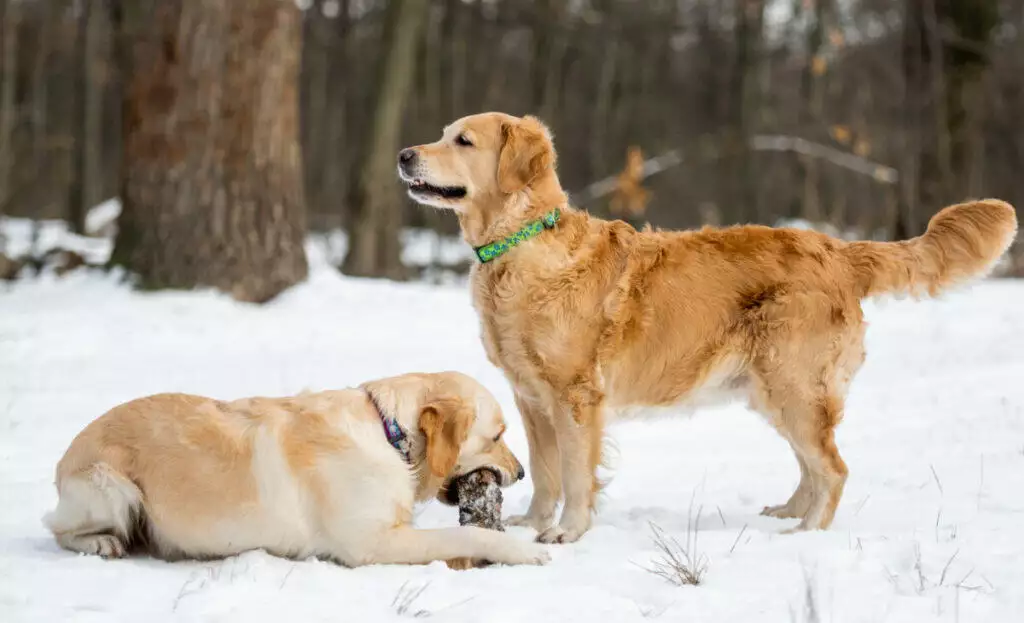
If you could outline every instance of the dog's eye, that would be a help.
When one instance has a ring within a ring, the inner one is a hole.
[[[461,134],[456,137],[455,142],[457,145],[462,146],[469,147],[473,145],[471,141],[463,134]]]
[[[493,443],[498,443],[500,440],[502,436],[502,433],[498,433],[493,439]]]

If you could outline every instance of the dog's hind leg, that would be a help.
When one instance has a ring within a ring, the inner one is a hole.
[[[45,516],[44,523],[51,530],[60,546],[72,551],[109,557],[121,557],[125,555],[137,519],[141,510],[142,496],[140,490],[124,476],[103,463],[97,463],[84,470],[62,478],[58,486],[59,501],[56,509]]]
[[[780,506],[766,508],[762,514],[778,517],[801,517],[797,530],[825,529],[831,525],[849,473],[835,443],[835,428],[843,417],[845,396],[850,380],[863,359],[863,352],[856,334],[851,333],[831,343],[841,345],[834,354],[827,354],[827,348],[818,349],[818,359],[800,361],[797,348],[779,358],[786,364],[774,370],[760,369],[754,373],[755,387],[752,405],[767,418],[792,447],[801,471],[800,483],[788,501]]]
[[[754,354],[750,374],[752,381],[751,406],[761,413],[791,445],[801,470],[801,482],[786,504],[764,509],[763,514],[779,517],[801,517],[796,530],[826,529],[831,525],[849,472],[835,444],[835,428],[843,417],[845,398],[851,381],[864,359],[863,339],[865,327],[859,302],[839,292],[800,292],[789,296],[781,289],[773,295],[760,298],[747,309],[745,319],[749,324]]]
[[[777,517],[800,517],[801,521],[795,530],[825,529],[831,524],[846,481],[848,470],[835,445],[834,429],[842,417],[843,399],[833,394],[820,394],[813,391],[816,385],[812,383],[792,385],[776,383],[768,387],[760,388],[761,399],[755,402],[756,407],[791,445],[801,470],[800,484],[785,504],[765,508],[761,514]]]
[[[780,518],[802,518],[809,510],[814,494],[814,490],[811,474],[804,459],[794,444],[790,442],[792,448],[800,470],[801,478],[797,488],[786,503],[779,505],[767,506],[761,511],[762,515]],[[779,432],[784,434],[784,430]]]

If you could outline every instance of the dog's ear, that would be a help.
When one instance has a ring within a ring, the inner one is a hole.
[[[419,419],[419,427],[425,438],[426,461],[431,475],[436,478],[444,478],[450,474],[456,465],[461,445],[466,441],[474,416],[472,409],[459,397],[443,396],[432,400],[422,408]]]
[[[519,120],[501,123],[502,143],[497,174],[498,187],[500,191],[507,194],[519,191],[526,187],[546,170],[555,165],[555,153],[548,129],[535,117],[527,116]]]

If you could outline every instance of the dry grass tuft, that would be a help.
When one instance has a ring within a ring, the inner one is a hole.
[[[661,555],[652,561],[652,566],[642,568],[678,586],[698,586],[703,582],[709,563],[707,557],[699,552],[698,544],[700,509],[695,520],[690,514],[688,520],[685,546],[676,539],[666,534],[664,530],[653,522],[649,522],[652,533],[652,539]]]
[[[401,616],[407,616],[415,618],[429,617],[432,613],[427,610],[415,607],[415,602],[424,592],[429,587],[429,582],[416,587],[409,587],[407,582],[400,586],[391,604],[397,614]]]

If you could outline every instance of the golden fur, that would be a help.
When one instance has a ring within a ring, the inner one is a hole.
[[[406,150],[398,170],[417,202],[456,211],[465,240],[475,247],[503,238],[558,206],[563,216],[555,228],[472,270],[472,298],[481,318],[483,342],[490,360],[502,369],[513,386],[528,436],[534,493],[528,512],[512,521],[537,528],[541,542],[575,541],[589,528],[595,496],[605,413],[640,407],[691,405],[733,397],[745,399],[790,443],[800,466],[801,482],[787,503],[763,509],[767,515],[802,519],[796,529],[824,529],[831,524],[848,472],[837,450],[833,432],[842,417],[848,386],[864,359],[864,323],[860,299],[893,291],[928,295],[986,272],[1012,242],[1017,227],[1013,207],[995,199],[950,206],[933,217],[926,234],[907,242],[845,242],[813,231],[747,226],[679,232],[637,231],[621,221],[605,221],[569,207],[555,170],[555,153],[549,132],[536,118],[490,113],[460,119],[446,128],[440,141]],[[552,525],[556,505],[563,496],[566,503],[558,525]]]
[[[522,467],[500,437],[505,427],[500,408],[491,394],[468,376],[449,372],[436,374],[411,374],[368,383],[357,389],[309,393],[287,398],[249,398],[228,402],[181,394],[160,394],[122,404],[88,425],[74,440],[57,467],[58,506],[45,520],[60,545],[73,551],[119,557],[135,544],[167,559],[228,556],[259,547],[277,555],[301,558],[318,555],[351,566],[375,563],[424,563],[436,560],[487,560],[512,564],[546,562],[544,550],[500,532],[468,527],[421,531],[412,527],[413,503],[437,496],[444,499],[444,487],[454,477],[485,466],[497,470],[505,487],[522,477]],[[378,409],[400,423],[410,437],[413,466],[408,465],[386,439]]]

